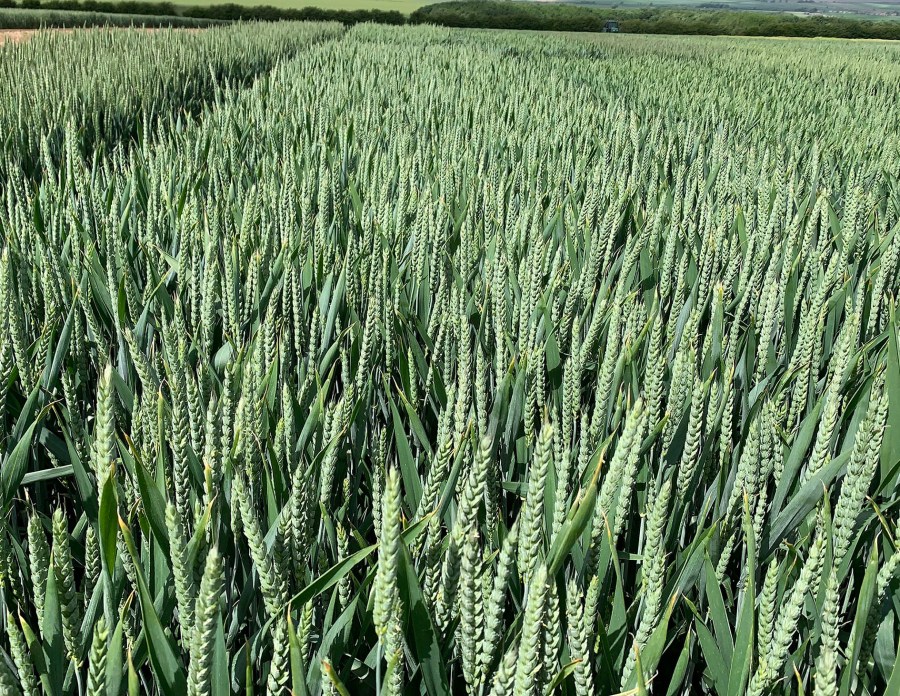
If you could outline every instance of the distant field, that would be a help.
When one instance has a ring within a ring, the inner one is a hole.
[[[868,16],[900,11],[900,2],[858,2],[836,0],[820,2],[805,2],[793,1],[773,3],[762,0],[558,0],[573,4],[596,7],[608,7],[612,10],[617,7],[635,8],[646,7],[672,7],[738,9],[744,10],[794,12]],[[398,11],[406,15],[438,0],[224,0],[230,3],[248,6],[267,5],[287,9],[314,7],[335,10],[373,10]],[[177,5],[205,6],[223,4],[223,0],[172,0]],[[556,2],[557,0],[532,0],[536,2]]]
[[[706,3],[695,1],[692,5],[656,7],[617,4],[613,6],[597,2],[576,5],[560,2],[508,2],[485,0],[452,0],[426,5],[412,15],[412,21],[454,27],[602,32],[608,20],[617,20],[621,33],[654,34],[826,37],[900,40],[900,23],[897,16],[861,17],[859,13],[813,13],[797,10],[796,5],[778,4],[780,10],[747,11],[736,9],[723,9],[720,2],[714,10]]]
[[[297,9],[305,7],[317,7],[325,9],[350,11],[357,10],[372,10],[395,11],[408,14],[430,2],[425,0],[268,0],[228,0],[235,4],[250,6],[269,5],[283,9]],[[174,4],[179,5],[204,6],[208,5],[225,4],[217,1],[205,2],[201,0],[173,0]]]
[[[831,15],[850,17],[869,18],[876,17],[888,19],[900,13],[900,2],[883,1],[875,2],[844,0],[828,0],[812,2],[802,2],[798,0],[789,0],[785,2],[767,2],[763,0],[565,0],[569,3],[591,7],[608,7],[611,11],[618,7],[631,9],[645,7],[676,7],[704,9],[725,9]]]

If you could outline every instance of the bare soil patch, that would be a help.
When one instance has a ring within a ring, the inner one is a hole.
[[[13,29],[11,30],[0,30],[0,43],[4,43],[8,41],[18,43],[26,40],[39,31],[36,29],[31,29],[25,30]],[[57,31],[65,32],[67,33],[73,31],[70,29],[57,29]]]
[[[73,28],[51,28],[41,29],[0,29],[0,45],[8,41],[15,43],[19,43],[28,39],[40,31],[52,31],[64,33],[71,33],[77,30]],[[130,29],[147,32],[153,32],[160,31],[164,27],[136,27],[102,27],[105,28],[120,29],[125,30]],[[204,30],[202,27],[173,27],[179,30],[194,33]],[[90,27],[81,29],[77,31],[91,31],[100,27]]]

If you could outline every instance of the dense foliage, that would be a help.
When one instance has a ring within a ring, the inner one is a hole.
[[[653,8],[591,7],[552,2],[511,2],[507,0],[453,0],[426,5],[410,15],[410,22],[456,27],[591,32],[602,32],[607,20],[617,20],[621,32],[647,34],[827,37],[845,38],[900,39],[900,22],[829,16],[802,16],[791,13],[677,8]]]
[[[43,158],[39,177],[7,188],[0,259],[0,482],[3,624],[0,694],[452,694],[754,693],[878,694],[898,687],[900,364],[895,306],[900,256],[897,52],[872,44],[618,37],[578,39],[442,30],[437,28],[306,27],[307,47],[247,88],[226,89],[196,120],[167,119],[111,153],[83,156],[74,127],[66,126],[61,159]]]
[[[251,27],[227,26],[193,34],[177,30],[153,32],[106,30],[85,31],[70,35],[51,31],[41,32],[25,42],[0,44],[0,167],[0,181],[41,175],[42,159],[55,162],[60,156],[65,128],[70,126],[77,147],[89,160],[146,129],[154,130],[159,120],[199,113],[205,103],[228,84],[243,85],[313,41],[338,34],[340,25],[308,28],[263,24]]]

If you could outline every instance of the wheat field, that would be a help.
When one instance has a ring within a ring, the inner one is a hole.
[[[229,26],[196,33],[76,32],[0,47],[0,230],[0,627],[0,694],[64,696],[388,695],[811,694],[899,694],[900,364],[896,299],[900,285],[900,47],[872,43],[604,36],[593,38],[436,29],[282,24]],[[87,50],[95,72],[74,61]]]

